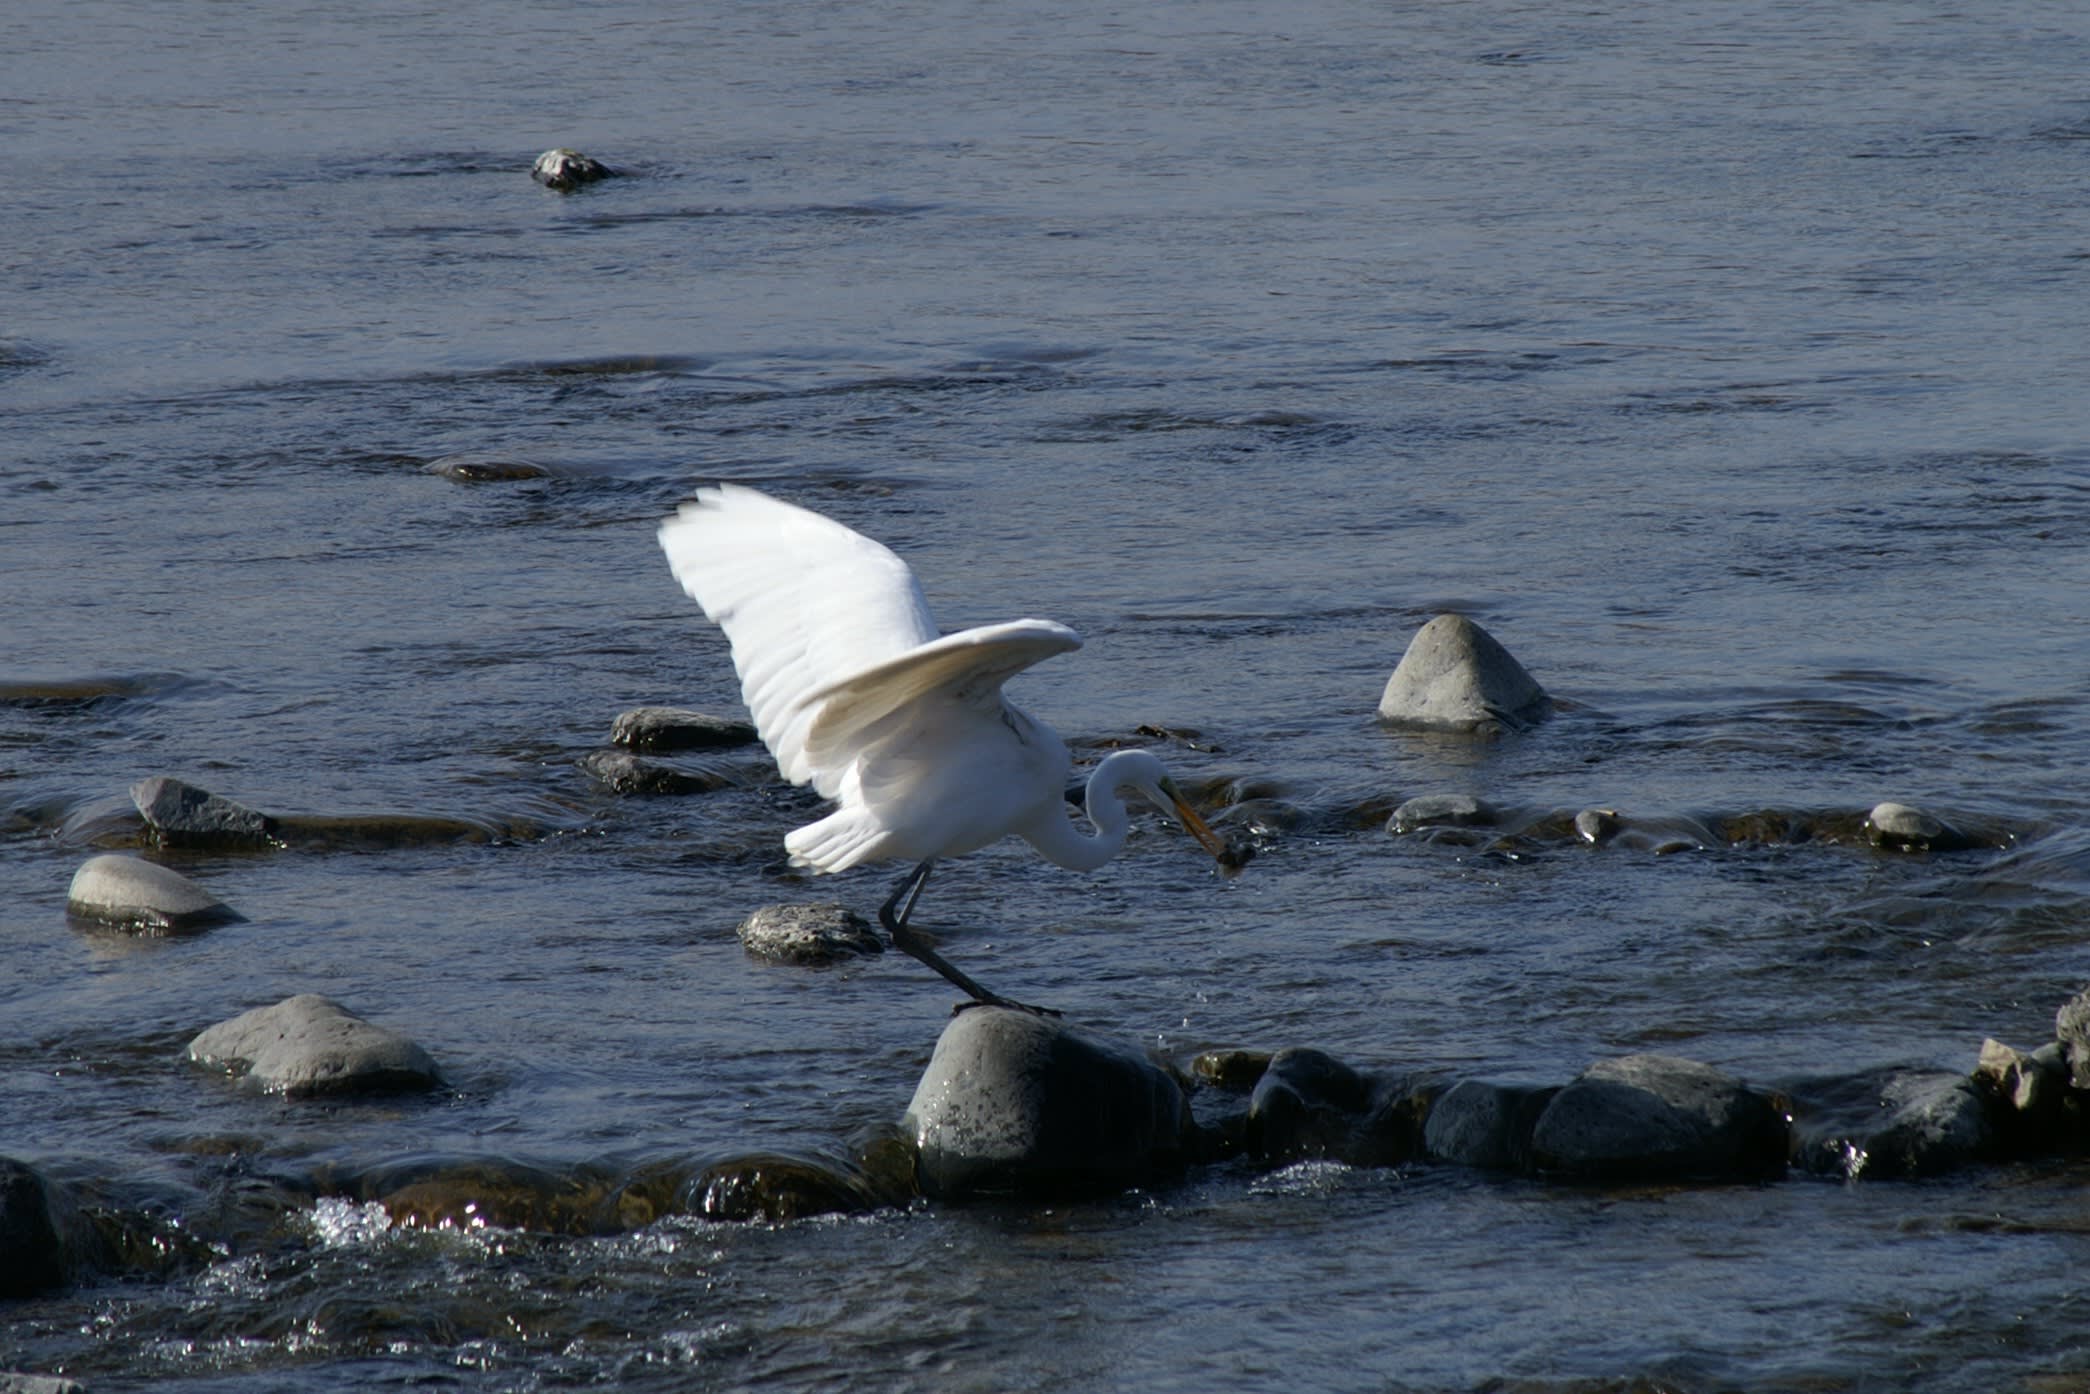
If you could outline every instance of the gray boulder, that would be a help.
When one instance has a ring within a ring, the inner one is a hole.
[[[270,846],[276,841],[276,820],[247,807],[171,777],[155,776],[132,785],[131,797],[146,821],[151,837],[163,846],[197,848],[252,848]]]
[[[614,719],[611,732],[611,743],[643,752],[726,748],[751,744],[758,738],[754,727],[747,722],[689,709],[663,706],[645,706],[625,711]]]
[[[68,890],[67,909],[71,915],[118,927],[153,933],[186,933],[242,918],[192,879],[166,867],[127,855],[107,854],[91,858],[77,870]]]
[[[1538,1168],[1580,1179],[1676,1179],[1696,1177],[1760,1177],[1782,1171],[1787,1153],[1786,1121],[1770,1099],[1711,1066],[1673,1057],[1645,1054],[1597,1062],[1547,1102],[1533,1127],[1530,1146]]]
[[[1183,1166],[1194,1135],[1190,1109],[1173,1075],[1137,1051],[1089,1036],[1057,1020],[1011,1009],[979,1005],[960,1011],[943,1032],[900,1125],[916,1145],[919,1186],[927,1196],[946,1198],[979,1192],[1013,1192],[1032,1195],[1107,1193],[1173,1176]]]
[[[755,910],[738,928],[738,936],[749,954],[782,962],[807,965],[822,965],[884,952],[884,943],[864,917],[835,901],[810,904],[775,904]]]
[[[186,1054],[192,1062],[233,1072],[267,1091],[293,1096],[422,1091],[441,1084],[436,1065],[426,1052],[405,1036],[355,1017],[329,998],[304,993],[271,1006],[255,1009],[205,1030],[190,1043]]]
[[[1448,614],[1434,618],[1418,630],[1384,688],[1377,712],[1382,720],[1405,726],[1492,736],[1507,730],[1521,730],[1543,718],[1551,710],[1548,695],[1515,658],[1481,627],[1462,615]]]
[[[1428,1153],[1439,1160],[1472,1167],[1499,1170],[1531,1170],[1533,1163],[1531,1138],[1537,1119],[1560,1091],[1558,1086],[1509,1085],[1468,1079],[1453,1086],[1435,1102],[1424,1125],[1423,1142]]]

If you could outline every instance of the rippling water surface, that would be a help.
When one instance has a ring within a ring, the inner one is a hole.
[[[14,156],[0,330],[0,941],[0,1146],[148,1229],[163,1258],[6,1310],[0,1367],[65,1372],[99,1389],[560,1388],[2062,1390],[2086,1381],[2083,1171],[2069,1164],[1983,1168],[1934,1181],[1590,1191],[1437,1169],[1219,1168],[1105,1205],[937,1207],[762,1227],[672,1217],[596,1235],[400,1229],[365,1202],[382,1182],[471,1161],[607,1187],[753,1150],[830,1154],[903,1109],[952,994],[908,959],[813,973],[748,959],[733,928],[757,904],[838,894],[868,910],[886,877],[812,884],[782,869],[780,838],[816,808],[752,755],[720,760],[734,787],[704,797],[619,797],[582,769],[618,712],[649,701],[737,709],[725,647],[667,576],[653,526],[700,482],[742,479],[831,513],[907,554],[947,627],[1041,613],[1081,629],[1089,647],[1023,677],[1017,697],[1087,750],[1156,725],[1176,772],[1262,855],[1227,882],[1152,819],[1111,868],[1079,878],[1006,846],[942,868],[922,914],[985,981],[1157,1050],[1315,1045],[1361,1065],[1560,1082],[1599,1056],[1662,1049],[1763,1081],[1902,1063],[1966,1070],[1984,1035],[2034,1046],[2090,975],[2090,424],[2088,19],[2078,5],[1268,6],[649,6],[68,7],[28,0],[0,18],[0,122]],[[132,939],[69,924],[65,885],[86,855],[136,839],[126,789],[170,773],[272,813],[455,819],[460,835],[234,855],[161,854],[249,917],[191,939]],[[1766,813],[1848,818],[1893,797],[1981,831],[1984,850],[1913,858],[1842,842],[1713,841],[1677,856],[1538,835],[1496,852],[1384,832],[1394,801],[1433,791],[1478,793],[1526,817],[1598,806],[1672,826]],[[191,1071],[180,1051],[204,1025],[309,990],[419,1039],[454,1087],[426,1102],[285,1104]],[[1372,720],[1380,686],[1419,623],[1452,608],[1486,624],[1561,701],[1545,726],[1489,746],[1391,733]],[[529,181],[534,153],[564,143],[626,171],[567,197]]]

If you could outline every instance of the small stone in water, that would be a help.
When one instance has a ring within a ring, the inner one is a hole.
[[[748,953],[782,962],[812,965],[825,964],[883,952],[884,944],[865,918],[835,901],[801,905],[779,904],[758,908],[738,927],[738,935]]]
[[[181,933],[242,918],[193,880],[171,869],[127,855],[107,854],[88,859],[75,874],[68,893],[67,909],[71,915],[112,925],[160,933]]]
[[[532,178],[555,191],[566,192],[585,184],[616,176],[617,171],[593,158],[567,148],[556,148],[539,155],[532,166]]]
[[[357,1018],[336,1003],[318,994],[302,994],[268,1007],[258,1008],[203,1031],[190,1044],[186,1054],[192,1062],[240,1073],[269,1092],[298,1096],[345,1093],[418,1091],[435,1087],[441,1081],[434,1061],[408,1037]]]
[[[691,709],[660,706],[646,706],[625,711],[612,722],[611,743],[644,752],[733,747],[753,743],[758,737],[752,724]]]
[[[132,785],[131,795],[157,842],[170,847],[263,847],[275,842],[275,819],[175,778],[155,776]]]
[[[1400,835],[1435,826],[1470,827],[1493,826],[1498,820],[1497,811],[1490,805],[1469,794],[1430,794],[1408,799],[1395,810],[1387,825],[1388,833]]]
[[[1901,850],[1938,851],[1953,850],[1968,845],[1968,839],[1960,832],[1920,809],[1894,802],[1880,802],[1869,812],[1865,825],[1866,834],[1874,846]]]
[[[706,771],[693,773],[644,759],[625,750],[597,750],[583,758],[582,767],[608,788],[618,794],[644,796],[672,796],[711,792],[729,786],[732,781],[721,775]]]

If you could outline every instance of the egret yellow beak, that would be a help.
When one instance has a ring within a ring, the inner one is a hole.
[[[1215,860],[1225,862],[1229,857],[1227,845],[1218,834],[1214,833],[1195,810],[1190,806],[1180,790],[1171,782],[1165,782],[1162,787],[1171,804],[1174,813],[1183,826]]]

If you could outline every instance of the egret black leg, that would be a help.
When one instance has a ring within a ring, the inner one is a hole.
[[[915,867],[898,885],[879,911],[879,918],[894,946],[931,968],[968,994],[974,1000],[956,1009],[977,1005],[995,1005],[1047,1016],[1059,1016],[1057,1011],[1015,1001],[991,992],[943,958],[920,933],[909,926],[908,920],[930,873],[933,861],[924,861]]]

